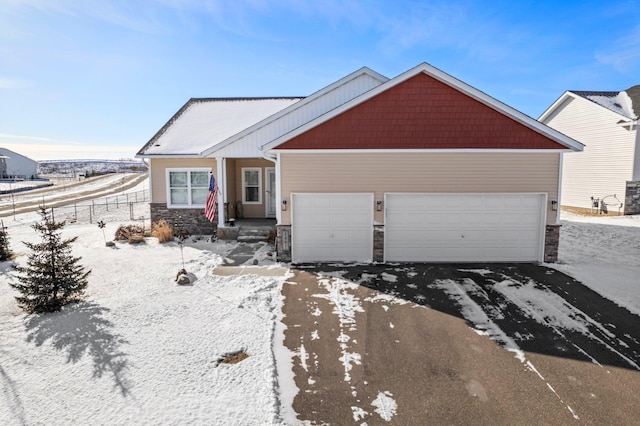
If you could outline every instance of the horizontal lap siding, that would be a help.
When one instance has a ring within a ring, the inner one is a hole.
[[[253,159],[239,159],[235,160],[235,172],[236,192],[235,197],[238,202],[242,202],[243,198],[242,176],[243,168],[261,168],[261,204],[249,204],[243,203],[243,218],[265,218],[266,180],[266,168],[274,168],[275,166],[273,162],[263,159],[255,158]]]
[[[559,107],[559,111],[545,120],[544,123],[586,145],[583,152],[565,153],[563,156],[562,205],[583,208],[590,208],[590,197],[602,198],[614,194],[624,203],[624,198],[626,181],[633,179],[634,147],[636,143],[636,131],[629,131],[617,125],[622,117],[590,101],[580,98],[572,98]]]
[[[290,200],[290,194],[297,192],[368,192],[375,193],[375,200],[383,200],[386,192],[484,193],[514,193],[531,192],[548,193],[549,200],[557,200],[559,153],[395,153],[391,154],[375,153],[321,153],[315,154],[281,153],[282,184],[282,200]],[[556,223],[556,213],[547,209],[547,223]],[[290,224],[290,212],[285,210],[282,214],[283,223]],[[375,223],[383,223],[383,212],[375,212]]]
[[[195,159],[173,158],[151,158],[151,184],[152,190],[151,203],[167,203],[166,176],[166,168],[211,168],[214,173],[216,172],[216,159]]]

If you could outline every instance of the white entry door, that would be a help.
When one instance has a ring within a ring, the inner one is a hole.
[[[334,261],[345,262],[371,262],[373,258],[373,224],[374,198],[372,193],[295,193],[291,195],[292,207],[292,259],[293,263]]]
[[[385,195],[385,241],[384,256],[386,261],[457,262],[487,261],[492,262],[534,262],[542,260],[544,236],[546,194],[438,194],[403,193]]]
[[[271,168],[266,168],[266,204],[265,208],[266,212],[266,217],[272,218],[276,216],[276,180],[275,169]]]

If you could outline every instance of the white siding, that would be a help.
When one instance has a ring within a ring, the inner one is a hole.
[[[616,124],[624,117],[583,98],[569,98],[551,115],[545,119],[544,123],[586,145],[583,152],[564,153],[563,158],[563,167],[561,199],[561,205],[589,209],[591,204],[590,197],[601,198],[615,194],[621,202],[624,202],[626,180],[634,180],[634,163],[637,130],[630,131]]]
[[[284,135],[306,123],[330,111],[382,83],[368,74],[361,74],[353,79],[349,80],[324,94],[313,99],[300,101],[298,105],[293,105],[294,109],[282,116],[275,114],[270,121],[266,121],[263,126],[253,130],[231,144],[215,152],[210,156],[242,158],[263,157],[263,151],[259,150],[261,146],[275,139]]]
[[[10,176],[23,177],[28,179],[35,175],[37,176],[39,167],[37,162],[10,150],[4,148],[0,148],[0,155],[7,156],[6,162],[7,168],[6,173]]]
[[[636,124],[635,131],[636,136],[635,147],[635,152],[634,165],[632,181],[640,181],[640,132],[637,130],[638,128]]]

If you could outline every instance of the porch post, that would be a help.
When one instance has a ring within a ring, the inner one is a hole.
[[[275,164],[276,182],[276,195],[275,199],[276,207],[275,205],[276,211],[276,220],[277,224],[282,224],[282,209],[281,186],[281,170],[280,153],[278,152],[276,156]]]
[[[218,187],[218,194],[217,198],[218,210],[218,228],[225,228],[225,211],[224,206],[226,198],[226,158],[216,157],[217,167],[217,177],[216,179]]]

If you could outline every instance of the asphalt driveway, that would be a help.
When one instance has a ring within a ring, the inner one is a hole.
[[[317,424],[401,424],[636,424],[640,418],[640,318],[558,271],[532,264],[453,265],[401,264],[378,266],[313,265],[296,269],[294,275],[284,287],[285,344],[294,354],[295,381],[300,391],[293,403],[299,418]]]

